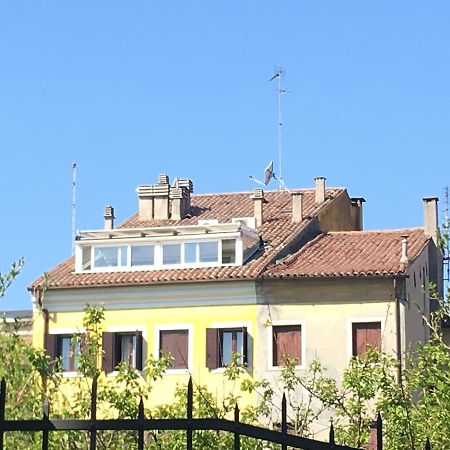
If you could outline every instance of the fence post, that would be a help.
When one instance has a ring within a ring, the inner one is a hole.
[[[1,425],[0,434],[0,450],[4,450],[4,438],[3,423],[5,418],[5,414],[6,392],[6,383],[4,378],[2,378],[0,385],[0,427]]]
[[[382,450],[383,446],[382,439],[382,421],[380,413],[378,413],[376,421],[373,421],[370,425],[369,441],[368,446],[368,450]]]
[[[237,430],[237,428],[239,425],[240,419],[239,414],[240,416],[240,412],[238,406],[238,405],[236,402],[234,413],[234,418],[236,429],[236,430],[234,434],[234,450],[240,450],[240,436]]]
[[[140,399],[138,410],[139,431],[138,432],[138,450],[144,450],[144,430],[143,426],[144,414],[144,406],[143,399],[141,396]]]
[[[329,441],[331,450],[335,445],[335,437],[333,421],[331,421],[329,436]]]
[[[96,420],[97,398],[97,374],[95,374],[93,378],[92,384],[91,401],[91,416],[90,421],[91,419],[90,441],[90,445],[89,450],[96,450]]]
[[[287,405],[285,393],[283,393],[282,402],[282,416],[281,427],[281,431],[285,436],[287,433]],[[287,450],[287,446],[286,444],[282,444],[282,450]]]
[[[431,450],[431,445],[429,439],[430,438],[427,438],[425,446],[425,450]]]
[[[193,406],[193,388],[192,377],[189,378],[187,393],[187,414],[188,424],[186,432],[187,440],[187,450],[191,450],[193,449],[192,444],[192,428]]]
[[[43,402],[43,418],[42,423],[45,428],[46,423],[48,423],[50,410],[48,398],[46,396]],[[42,439],[42,450],[48,450],[49,437],[49,433],[48,430],[43,429],[42,432],[43,432]]]

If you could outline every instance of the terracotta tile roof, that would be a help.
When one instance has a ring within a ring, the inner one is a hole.
[[[74,273],[74,258],[72,257],[48,272],[48,288],[59,288],[134,285],[170,282],[184,282],[214,280],[253,279],[257,277],[286,245],[295,239],[309,222],[309,218],[316,215],[340,195],[344,195],[346,191],[341,188],[327,188],[325,202],[318,205],[314,203],[314,190],[303,190],[304,220],[300,223],[291,223],[291,195],[286,191],[264,191],[264,224],[257,230],[267,245],[242,266],[236,267],[222,267],[113,272],[103,273]],[[199,219],[219,219],[220,224],[230,222],[232,218],[253,216],[253,202],[250,198],[253,192],[238,193],[193,195],[191,199],[192,216],[178,221],[168,220],[157,220],[141,221],[136,214],[121,224],[118,228],[134,228],[170,225],[190,225],[197,224]],[[40,277],[29,286],[31,290],[43,284]]]
[[[408,235],[408,257],[410,261],[414,260],[421,252],[429,240],[422,229],[411,229],[380,231],[367,231],[333,232],[319,235],[282,263],[271,267],[263,274],[263,278],[338,277],[386,276],[400,275],[406,273],[400,264],[402,235]]]

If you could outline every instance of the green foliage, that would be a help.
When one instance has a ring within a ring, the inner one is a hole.
[[[6,274],[2,274],[0,270],[0,298],[4,296],[7,289],[11,284],[16,277],[20,272],[24,264],[24,258],[22,257],[16,262],[12,264],[9,270]]]

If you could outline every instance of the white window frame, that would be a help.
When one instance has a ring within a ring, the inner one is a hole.
[[[170,324],[158,325],[154,327],[154,348],[153,355],[154,359],[160,359],[160,331],[174,331],[178,330],[182,331],[187,330],[188,332],[188,368],[182,369],[173,369],[169,368],[165,370],[165,374],[192,374],[193,362],[194,341],[193,330],[193,323],[176,323]]]
[[[385,324],[383,318],[378,316],[367,316],[363,317],[351,317],[347,319],[347,359],[353,358],[353,324],[356,323],[379,322],[381,325],[381,350],[383,350],[383,344],[384,328]]]
[[[252,322],[244,321],[234,321],[232,322],[213,322],[208,328],[219,329],[236,329],[245,327],[247,330],[247,334],[252,336]],[[247,337],[247,367],[245,368],[247,372],[251,372],[253,369],[253,353],[254,341],[253,345],[249,345],[249,340]],[[211,370],[210,373],[222,373],[227,369],[224,367],[220,367]]]
[[[283,366],[273,366],[273,326],[291,326],[300,325],[301,329],[301,359],[301,364],[295,366],[295,370],[303,370],[307,367],[306,360],[306,321],[302,319],[300,320],[274,320],[267,328],[267,346],[268,350],[267,361],[267,366],[268,370],[275,371],[279,371],[283,370]]]
[[[154,270],[189,268],[220,267],[235,266],[240,266],[243,262],[243,256],[242,239],[239,237],[228,238],[235,241],[235,263],[225,265],[222,261],[222,240],[227,238],[204,239],[198,240],[193,239],[179,240],[150,241],[134,242],[117,242],[105,244],[91,243],[85,245],[91,247],[91,269],[87,270],[82,270],[82,260],[83,244],[77,244],[75,252],[76,262],[75,269],[76,273],[93,273],[116,272],[131,271]],[[126,265],[122,266],[95,267],[94,260],[95,249],[104,247],[126,247],[127,258]],[[205,243],[208,242],[216,242],[218,245],[218,259],[214,262],[199,262],[199,249],[197,244],[196,251],[196,263],[185,263],[185,243]],[[136,246],[139,245],[154,245],[154,265],[131,266],[131,246]],[[181,262],[177,264],[163,264],[163,244],[181,244]]]

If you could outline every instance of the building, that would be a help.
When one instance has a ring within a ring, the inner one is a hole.
[[[421,316],[429,314],[428,281],[441,282],[441,254],[437,245],[437,198],[424,199],[425,223],[423,228],[379,231],[362,231],[364,198],[350,198],[345,189],[325,187],[325,178],[316,178],[314,189],[270,191],[193,195],[193,182],[187,179],[178,179],[171,185],[166,175],[160,175],[157,184],[137,186],[138,212],[116,228],[113,208],[106,207],[104,229],[80,232],[76,240],[75,255],[48,272],[46,280],[38,279],[30,287],[34,305],[34,345],[46,347],[50,355],[62,357],[64,370],[72,376],[77,364],[70,354],[70,335],[81,330],[82,312],[87,304],[104,304],[106,311],[103,338],[103,369],[110,374],[119,362],[126,361],[139,370],[148,356],[170,352],[174,359],[163,380],[164,389],[155,391],[154,403],[165,402],[178,381],[185,382],[190,375],[216,392],[221,390],[224,367],[236,351],[247,368],[248,376],[276,381],[286,355],[296,359],[298,371],[303,371],[316,357],[338,379],[352,355],[362,355],[370,344],[394,353],[400,360],[403,350],[427,339],[427,328]]]
[[[2,322],[0,328],[0,332],[13,332],[20,336],[26,342],[30,344],[32,343],[32,326],[33,310],[12,310],[10,311],[0,312],[0,317],[2,318]]]

